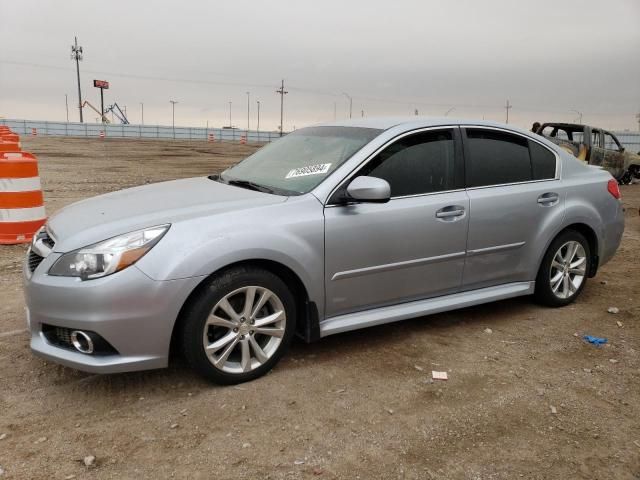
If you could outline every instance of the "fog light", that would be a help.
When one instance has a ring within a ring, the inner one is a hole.
[[[73,345],[79,352],[87,354],[92,354],[94,351],[94,345],[92,340],[90,336],[86,333],[78,330],[73,330],[70,336]]]

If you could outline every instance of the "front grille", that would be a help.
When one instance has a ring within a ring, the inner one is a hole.
[[[32,274],[35,270],[40,264],[44,259],[45,258],[37,254],[31,250],[29,250],[28,258],[27,262],[29,270]]]

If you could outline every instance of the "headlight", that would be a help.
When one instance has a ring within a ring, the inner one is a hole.
[[[162,225],[132,232],[97,243],[66,254],[59,258],[49,271],[49,275],[58,276],[79,277],[85,280],[103,277],[124,269],[133,264],[146,254],[162,237],[171,225]]]

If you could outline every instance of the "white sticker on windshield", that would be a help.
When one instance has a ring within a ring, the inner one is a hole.
[[[314,165],[293,169],[285,176],[286,179],[304,176],[320,174],[324,174],[328,172],[332,164],[330,162],[325,164],[320,164]]]

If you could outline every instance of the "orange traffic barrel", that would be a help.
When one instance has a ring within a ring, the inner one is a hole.
[[[5,152],[13,152],[20,151],[21,145],[20,147],[20,142],[7,141],[3,141],[0,137],[0,153]]]
[[[38,172],[37,160],[32,154],[24,152],[15,151],[11,152],[0,152],[0,244],[14,244],[30,242],[34,234],[46,221],[43,195]]]
[[[0,140],[4,141],[5,142],[16,142],[16,143],[20,141],[20,139],[19,135],[13,133],[5,132],[0,132]]]

